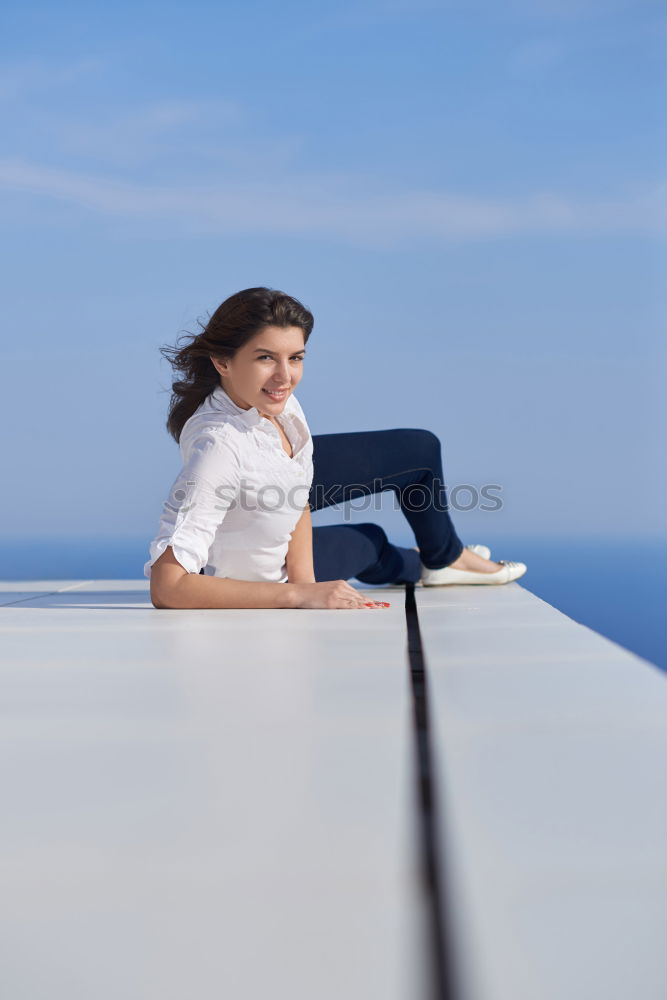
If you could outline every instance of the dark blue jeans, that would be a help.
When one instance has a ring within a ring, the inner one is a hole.
[[[448,514],[439,438],[430,431],[418,429],[395,429],[377,431],[314,435],[314,477],[309,499],[311,510],[319,510],[335,504],[391,489],[398,499],[401,509],[414,533],[420,553],[391,544],[382,528],[372,523],[353,525],[313,527],[313,549],[316,581],[357,578],[360,582],[372,584],[416,582],[421,576],[421,562],[429,568],[441,568],[455,561],[464,549]]]

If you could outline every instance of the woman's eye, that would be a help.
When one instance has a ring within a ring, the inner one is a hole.
[[[261,360],[268,359],[272,360],[271,356],[269,355],[261,355],[263,356],[258,356],[258,360]],[[302,356],[293,356],[290,360],[302,361],[304,360]]]

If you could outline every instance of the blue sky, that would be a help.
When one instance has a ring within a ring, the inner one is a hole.
[[[247,1],[217,4],[5,4],[0,15],[0,208],[3,232],[2,358],[5,449],[12,472],[2,503],[4,528],[24,534],[154,534],[162,501],[179,468],[179,451],[164,429],[171,370],[158,351],[238,289],[261,283],[293,293],[314,311],[316,322],[299,397],[314,432],[427,426],[442,438],[448,484],[502,484],[503,510],[462,512],[454,518],[466,542],[511,535],[664,535],[664,281],[667,186],[664,115],[667,17],[661,3],[570,0],[440,2],[270,3]],[[388,497],[379,518],[404,542],[409,538]],[[339,510],[316,523],[342,520]]]

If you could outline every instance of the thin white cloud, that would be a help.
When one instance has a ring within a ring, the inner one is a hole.
[[[15,144],[14,156],[38,162],[47,150],[48,158],[76,164],[76,169],[98,173],[113,174],[128,168],[150,167],[152,176],[160,177],[231,171],[244,178],[261,176],[269,163],[272,171],[291,170],[304,149],[305,138],[282,128],[276,133],[268,128],[261,115],[234,98],[221,96],[183,100],[175,96],[118,108],[101,102],[91,108],[87,103],[59,104],[55,108],[28,101],[14,102]],[[9,134],[8,150],[12,141],[11,120],[8,116],[6,130]]]
[[[103,161],[110,166],[137,164],[156,158],[173,157],[176,153],[182,157],[188,146],[188,139],[196,149],[202,135],[222,136],[231,127],[237,126],[244,120],[244,111],[239,103],[230,99],[218,99],[214,101],[165,99],[161,101],[138,106],[130,110],[100,112],[92,122],[90,116],[60,115],[42,115],[40,121],[41,132],[51,135],[53,145],[66,153]]]
[[[548,193],[508,199],[474,197],[439,191],[411,191],[379,194],[345,182],[343,177],[296,177],[290,182],[254,182],[226,181],[203,185],[146,185],[13,160],[0,160],[0,191],[63,201],[103,216],[178,227],[189,233],[259,233],[341,238],[360,245],[398,245],[406,239],[430,237],[446,240],[473,240],[508,237],[526,234],[592,233],[620,231],[661,232],[667,231],[667,185],[626,200],[583,202]]]
[[[106,61],[101,57],[87,56],[65,64],[49,64],[42,59],[32,58],[6,64],[0,68],[0,100],[11,101],[30,96],[36,92],[48,92],[75,84],[84,78],[99,73],[106,65]]]

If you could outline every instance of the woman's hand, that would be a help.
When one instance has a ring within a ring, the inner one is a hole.
[[[318,583],[298,584],[293,585],[296,596],[296,607],[308,609],[348,609],[384,607],[391,606],[386,602],[370,601],[344,580],[338,580]]]

